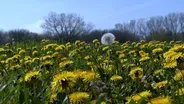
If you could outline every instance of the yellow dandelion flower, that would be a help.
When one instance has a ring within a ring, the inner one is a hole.
[[[182,88],[180,88],[180,89],[176,91],[176,95],[184,95],[184,87]]]
[[[13,58],[12,56],[13,60],[18,59],[21,57],[19,54],[14,55]]]
[[[176,60],[183,55],[182,54],[181,52],[168,51],[163,54],[163,55],[165,59],[166,62],[170,62]]]
[[[40,59],[37,57],[36,57],[32,59],[32,62],[38,62]]]
[[[129,74],[130,76],[133,80],[140,79],[143,77],[143,69],[139,67],[136,67],[132,69]]]
[[[6,61],[2,60],[1,62],[0,60],[0,64],[6,64]]]
[[[79,44],[81,41],[80,40],[76,40],[75,43],[75,45],[79,45]]]
[[[108,104],[104,101],[103,101],[99,104]]]
[[[184,70],[181,70],[175,74],[174,79],[175,80],[182,80],[180,79],[184,80]]]
[[[152,60],[155,62],[160,61],[156,58]]]
[[[12,66],[11,65],[10,70],[16,70],[20,68],[21,67],[18,63],[17,65]]]
[[[149,45],[146,44],[144,44],[139,47],[142,49],[143,49],[147,47]]]
[[[56,44],[48,44],[44,47],[46,47],[46,50],[52,48],[59,46]]]
[[[41,75],[40,71],[36,71],[34,70],[32,71],[31,71],[27,73],[26,74],[24,79],[27,83],[28,82],[32,79],[30,78],[37,77],[41,76]]]
[[[66,45],[66,49],[68,49],[72,47],[71,43],[69,41]]]
[[[26,52],[26,51],[22,49],[22,50],[19,51],[20,56],[21,54],[25,54]]]
[[[18,53],[22,48],[17,48]]]
[[[26,65],[28,65],[32,64],[32,60],[27,60],[23,63]]]
[[[160,73],[166,71],[162,69],[159,69],[154,71],[154,75],[156,75]]]
[[[103,46],[102,51],[106,51],[109,47],[107,46],[105,47],[104,48]]]
[[[54,100],[57,96],[57,94],[56,93],[52,93],[50,97],[50,101],[52,104]]]
[[[123,63],[127,62],[129,60],[127,59],[121,59],[120,62]]]
[[[119,59],[123,58],[124,56],[125,58],[125,54],[121,53],[119,56]]]
[[[172,51],[168,51],[163,54],[164,58],[170,57],[176,53],[177,52]]]
[[[127,45],[124,45],[123,48],[126,49],[130,46]]]
[[[2,54],[1,56],[2,58],[6,58],[7,56],[7,54]]]
[[[59,68],[67,67],[73,64],[73,61],[69,60],[65,60],[67,61],[64,61],[59,64]]]
[[[119,41],[116,41],[116,40],[112,43],[115,44],[119,44]]]
[[[35,46],[31,49],[33,50],[37,50],[37,46]]]
[[[5,51],[4,48],[0,48],[0,53]]]
[[[139,101],[142,97],[146,98],[152,95],[153,94],[149,91],[144,91],[142,92],[141,92],[132,97],[133,100],[135,101]]]
[[[174,52],[181,51],[182,51],[184,47],[182,46],[184,45],[178,44],[174,45],[170,50],[171,51],[176,51]]]
[[[162,67],[167,68],[173,68],[177,67],[177,61],[176,60],[172,60],[174,61],[164,63],[164,66]]]
[[[128,97],[126,98],[129,103],[131,100],[136,101],[136,102],[141,100],[143,98],[147,98],[153,95],[152,94],[150,91],[143,91],[131,97]]]
[[[13,60],[13,58],[7,58],[6,61],[6,63],[11,63]]]
[[[52,61],[46,61],[41,65],[47,67],[48,67],[54,64],[53,63]]]
[[[154,84],[153,87],[154,89],[163,87],[169,82],[166,80],[164,81],[162,81]]]
[[[86,71],[86,75],[85,73],[82,77],[84,82],[88,82],[94,80],[94,79],[98,79],[100,77],[98,73],[96,73],[93,71]]]
[[[38,53],[38,51],[33,51],[32,54],[34,56],[36,56]]]
[[[183,55],[182,52],[179,52],[175,53],[171,58],[170,56],[170,60],[176,60],[182,56]]]
[[[13,50],[11,49],[5,49],[5,52],[9,53],[13,53]]]
[[[85,41],[83,41],[79,43],[81,44],[79,45],[85,45],[86,44]]]
[[[82,80],[83,76],[87,73],[87,71],[83,71],[79,69],[73,71],[77,77],[77,78],[81,78]]]
[[[61,51],[65,49],[65,46],[64,45],[60,45],[56,47],[55,50],[56,51]]]
[[[99,42],[99,40],[98,39],[94,39],[93,42],[95,44]]]
[[[11,44],[9,42],[5,44],[5,46],[9,46]]]
[[[149,55],[149,54],[143,51],[139,51],[140,56],[143,57],[148,57]]]
[[[113,81],[122,80],[122,77],[118,75],[114,75],[109,79]]]
[[[137,52],[135,50],[131,50],[130,52],[129,50],[129,54],[133,54]]]
[[[75,50],[73,50],[69,52],[69,57],[71,57],[77,54],[77,51]]]
[[[92,104],[96,104],[96,100],[93,100],[89,103]]]
[[[161,48],[155,48],[157,49],[153,49],[152,52],[153,54],[162,52],[164,50]]]
[[[58,57],[59,59],[60,55],[59,52],[54,52],[52,55],[53,59],[54,57]]]
[[[71,42],[68,42],[67,41],[66,46],[71,45]]]
[[[47,56],[43,56],[42,59],[43,61],[48,60],[52,58],[50,55],[45,55]]]
[[[151,101],[147,104],[171,104],[172,103],[171,99],[172,98],[168,96],[164,97],[158,96],[160,97],[153,98],[149,100]]]
[[[68,60],[68,58],[67,57],[63,57],[59,60],[64,61]]]
[[[105,64],[107,63],[102,63],[101,66],[104,70],[108,71],[112,71],[114,68],[114,66],[110,64],[110,65]]]
[[[137,43],[135,46],[135,47],[139,47],[141,44],[142,43]]]
[[[44,47],[40,49],[42,50],[40,51],[45,51],[46,49],[46,47]]]
[[[41,41],[42,44],[45,43],[49,42],[49,40],[44,39],[42,40]]]
[[[174,42],[175,41],[170,41],[170,44],[173,44]]]
[[[87,55],[89,56],[85,56],[84,59],[87,60],[91,58],[91,56]]]
[[[90,96],[88,93],[84,92],[75,92],[69,95],[69,97],[70,101],[74,104],[79,104],[83,102],[85,100],[89,99],[89,95]]]
[[[99,41],[94,44],[96,45],[100,45],[100,42]]]
[[[93,62],[87,62],[88,67],[89,66],[92,66],[93,64]]]
[[[150,59],[150,57],[145,56],[147,57],[143,57],[138,61],[142,62]]]
[[[129,64],[130,67],[135,67],[137,65],[133,64]]]
[[[131,46],[132,45],[136,45],[136,42],[132,42]]]
[[[102,62],[107,63],[111,62],[109,61],[111,60],[107,60],[107,59]]]
[[[97,60],[100,61],[102,61],[103,56],[102,58],[102,56],[98,56]]]
[[[53,79],[52,83],[52,87],[51,88],[53,92],[57,92],[57,91],[61,92],[67,90],[67,88],[74,86],[76,82],[77,77],[74,72],[65,71],[59,74],[56,74]]]
[[[24,60],[27,61],[27,60],[31,60],[32,58],[29,56],[25,56]]]
[[[53,51],[47,51],[47,55],[49,55],[53,54]]]

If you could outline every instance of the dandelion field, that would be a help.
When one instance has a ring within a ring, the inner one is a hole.
[[[69,43],[63,44],[52,42],[48,40],[43,40],[39,43],[19,44],[12,45],[8,43],[0,48],[0,103],[3,104],[126,104],[180,104],[184,102],[184,51],[184,43],[175,43],[174,41],[168,42],[153,41],[145,42],[147,41],[119,43],[116,41],[110,45],[103,45],[97,40],[95,40],[90,44],[78,40],[74,43]]]

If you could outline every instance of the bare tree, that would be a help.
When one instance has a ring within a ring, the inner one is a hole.
[[[137,28],[138,34],[141,38],[142,39],[146,39],[147,40],[148,39],[150,34],[150,30],[147,26],[146,24],[147,20],[145,19],[139,19],[137,22],[136,26]]]
[[[82,17],[78,16],[80,15],[74,14],[66,14],[64,13],[58,14],[54,12],[50,12],[52,13],[49,13],[48,17],[45,18],[45,22],[43,23],[41,27],[45,30],[52,33],[53,35],[57,35],[60,40],[63,39],[66,41],[71,41],[71,39],[77,36],[79,36],[87,33],[92,30],[93,26],[90,24],[86,24]]]
[[[1,45],[5,43],[7,39],[5,38],[7,38],[5,34],[7,33],[3,32],[3,30],[0,30],[0,45]]]
[[[129,31],[132,31],[132,33],[137,34],[136,24],[136,20],[131,20],[129,24]]]
[[[165,23],[164,21],[165,25],[167,31],[171,31],[174,37],[174,40],[176,40],[176,37],[180,29],[179,28],[179,14],[177,13],[172,13],[168,14],[165,18]]]
[[[147,24],[147,26],[152,33],[157,32],[164,30],[164,20],[163,16],[158,16],[156,17],[152,17],[148,20],[146,24]]]
[[[30,40],[31,35],[29,31],[30,30],[22,29],[12,29],[14,30],[9,30],[7,33],[9,39],[7,40],[12,40],[13,38],[15,42],[25,41],[26,40]]]
[[[179,28],[180,26],[179,33],[180,33],[184,32],[184,13],[179,13]]]
[[[124,24],[118,23],[116,24],[115,25],[115,29],[119,30],[120,31],[127,31],[127,27],[125,23]]]

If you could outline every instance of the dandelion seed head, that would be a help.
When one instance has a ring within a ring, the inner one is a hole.
[[[105,45],[109,45],[113,43],[115,40],[115,36],[111,33],[108,33],[104,34],[101,38],[101,43]]]

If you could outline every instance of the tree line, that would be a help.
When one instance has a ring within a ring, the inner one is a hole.
[[[98,29],[94,29],[94,25],[91,23],[86,23],[82,17],[80,15],[73,13],[68,14],[64,13],[60,13],[50,12],[44,19],[44,23],[40,26],[43,28],[44,32],[40,34],[31,32],[28,30],[22,29],[18,29],[6,31],[6,32],[1,30],[0,33],[0,44],[4,44],[4,43],[13,39],[14,39],[15,42],[24,41],[31,41],[29,40],[39,41],[43,39],[47,39],[65,42],[72,42],[76,40],[82,40],[88,42],[92,42],[92,40],[96,39],[100,39],[103,34],[109,32],[113,33],[118,41],[120,42],[133,41],[146,40],[151,41],[149,40],[169,41],[173,40],[178,41],[183,41],[184,39],[184,13],[169,13],[168,15],[164,16],[156,16],[148,18],[143,18],[136,20],[132,20],[126,23],[119,23],[115,24],[114,28],[110,29],[104,29],[102,30]]]

